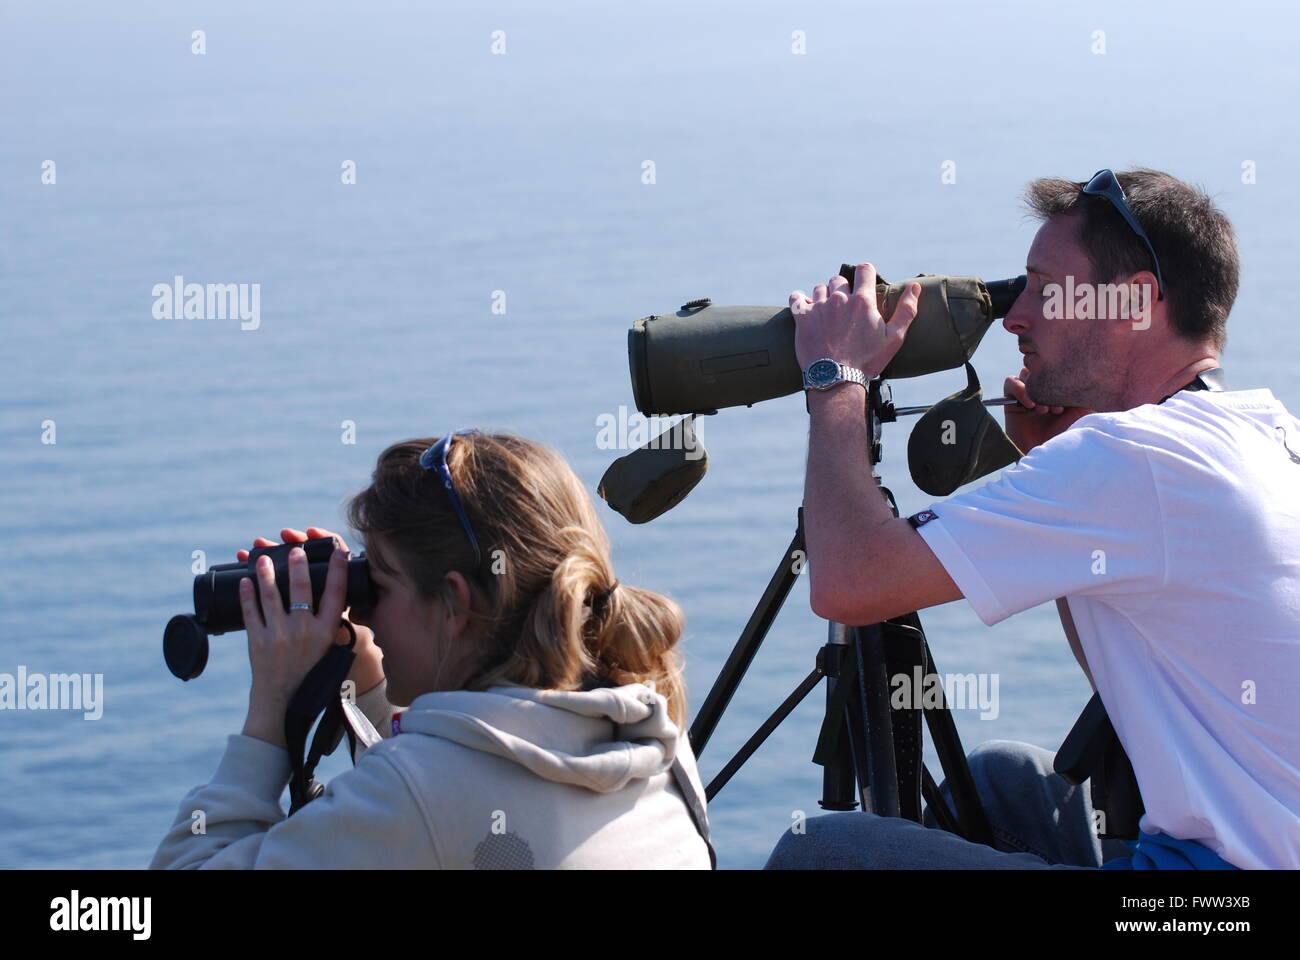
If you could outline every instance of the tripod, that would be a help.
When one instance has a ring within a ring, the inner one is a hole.
[[[926,698],[913,697],[911,706],[891,706],[889,678],[901,674],[911,677],[918,666],[926,677],[935,671],[919,616],[914,612],[863,627],[828,623],[828,641],[817,653],[815,666],[708,784],[705,797],[711,801],[748,759],[824,677],[827,681],[825,715],[812,761],[823,767],[823,793],[819,805],[829,811],[863,810],[883,816],[901,817],[920,822],[922,796],[940,827],[973,842],[992,845],[991,830],[974,785],[953,719],[941,691],[936,691],[938,704],[926,706]],[[805,552],[803,507],[799,508],[792,540],[692,724],[689,737],[697,757],[701,755],[803,567]],[[875,470],[882,457],[880,424],[897,419],[888,383],[877,378],[868,385],[867,419],[871,475],[898,517],[896,501]],[[922,760],[922,715],[928,727],[953,801],[950,808]]]

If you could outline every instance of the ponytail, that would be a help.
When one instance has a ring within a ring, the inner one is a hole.
[[[680,729],[685,729],[686,711],[681,665],[675,647],[684,629],[684,616],[679,606],[666,596],[615,581],[605,546],[584,527],[568,527],[556,533],[569,549],[553,570],[547,583],[520,618],[503,619],[489,636],[506,658],[495,668],[481,672],[471,686],[481,688],[502,682],[562,689],[579,689],[587,676],[596,676],[619,686],[634,683],[648,683],[668,701],[671,718]]]
[[[672,600],[660,594],[619,583],[609,596],[605,614],[601,617],[594,645],[603,673],[616,683],[649,682],[667,699],[672,719],[679,729],[685,729],[686,713],[681,661],[675,647],[684,627],[684,616],[679,606]]]

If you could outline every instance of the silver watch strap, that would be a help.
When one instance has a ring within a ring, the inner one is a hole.
[[[866,387],[869,383],[868,379],[864,373],[860,370],[841,363],[839,366],[839,372],[840,382],[851,382],[860,384]]]

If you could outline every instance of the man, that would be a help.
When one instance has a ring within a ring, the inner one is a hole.
[[[996,480],[909,518],[895,518],[869,474],[864,391],[854,375],[808,394],[811,423],[804,507],[813,610],[833,622],[868,624],[965,597],[987,625],[1054,598],[1081,665],[1098,691],[1133,765],[1145,805],[1142,839],[1198,866],[1300,869],[1300,425],[1266,389],[1196,390],[1198,376],[1217,367],[1239,275],[1232,227],[1203,193],[1161,172],[1140,170],[1116,176],[1107,169],[1086,183],[1051,179],[1030,184],[1028,205],[1043,222],[1028,253],[1026,287],[1003,322],[1025,355],[1024,369],[1005,386],[1021,405],[1006,410],[1007,432],[1026,455]],[[768,866],[909,866],[999,868],[1100,865],[1104,858],[1083,793],[1052,773],[1049,752],[995,741],[972,753],[972,766],[997,836],[997,850],[906,821],[856,813],[814,818],[806,835],[784,835]],[[791,296],[801,366],[826,357],[875,378],[897,352],[916,313],[919,285],[911,285],[886,323],[874,302],[875,269],[868,262],[857,267],[855,290],[842,277]],[[1119,284],[1136,294],[1117,310],[1106,284]]]

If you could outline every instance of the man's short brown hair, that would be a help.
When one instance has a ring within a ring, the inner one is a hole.
[[[1179,334],[1194,342],[1210,338],[1220,354],[1226,344],[1226,320],[1236,296],[1239,278],[1239,261],[1233,227],[1204,191],[1159,171],[1141,168],[1116,175],[1132,211],[1146,232],[1159,260],[1172,325]],[[1110,202],[1102,197],[1082,194],[1085,183],[1047,177],[1029,183],[1025,200],[1032,213],[1044,221],[1055,215],[1082,215],[1079,238],[1100,284],[1144,270],[1154,271],[1149,251]]]

